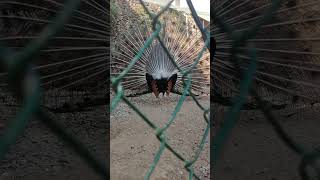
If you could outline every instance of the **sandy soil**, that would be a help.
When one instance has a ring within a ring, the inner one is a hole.
[[[260,113],[256,111],[244,111],[227,144],[222,158],[219,164],[214,170],[213,178],[219,180],[299,180],[298,167],[301,158],[286,147]],[[76,154],[72,151],[43,125],[37,121],[31,121],[23,136],[20,137],[9,153],[0,165],[0,179],[6,180],[13,179],[55,179],[99,179]],[[154,135],[154,131],[121,101],[118,107],[111,115],[111,135],[110,139],[111,151],[111,179],[120,180],[142,179],[148,169],[159,146],[159,142]],[[205,122],[202,118],[202,114],[193,101],[188,98],[174,123],[167,132],[168,141],[175,149],[188,159],[193,156],[205,128]],[[105,107],[100,107],[88,112],[60,114],[58,119],[72,132],[82,139],[90,149],[102,159],[105,159],[107,143],[105,136],[106,132]],[[294,111],[288,110],[278,111],[276,115],[291,136],[299,143],[310,149],[316,147],[320,142],[320,133],[319,129],[320,123],[318,113],[320,109],[318,105]],[[157,125],[164,125],[177,102],[178,96],[174,96],[157,99],[150,95],[130,99]],[[151,179],[187,179],[187,171],[183,168],[184,164],[168,151],[165,151]],[[209,143],[207,143],[204,150],[195,166],[196,173],[204,179],[208,179],[209,173]],[[0,119],[4,124],[18,109],[5,109],[1,105],[0,110],[1,115]],[[203,97],[200,102],[208,104],[208,97]],[[219,118],[223,117],[222,113],[216,112]]]
[[[111,156],[111,180],[142,179],[149,168],[158,149],[160,144],[153,131],[139,116],[124,103],[120,103],[116,110],[111,115],[111,136],[110,140]],[[170,145],[180,153],[188,160],[192,158],[203,135],[206,124],[203,118],[203,113],[191,98],[187,98],[181,110],[173,124],[167,131],[166,136]],[[163,126],[168,120],[177,102],[179,96],[171,95],[167,97],[156,99],[152,94],[131,98],[131,101],[149,118],[158,126]],[[166,179],[188,179],[188,173],[184,168],[184,164],[168,150],[165,150],[153,174],[151,179],[163,180]],[[201,155],[195,166],[195,172],[204,179],[209,179],[209,140],[208,138],[204,151]],[[209,105],[209,97],[202,97],[200,102],[207,106]]]
[[[39,121],[34,120],[29,123],[23,135],[19,137],[17,143],[11,147],[10,151],[0,164],[0,180],[11,180],[15,179],[20,180],[25,180],[43,179],[52,180],[56,179],[73,180],[102,179],[94,173],[78,155],[73,152],[70,148]],[[107,145],[106,136],[107,132],[106,115],[106,109],[102,105],[101,107],[97,107],[87,112],[71,113],[57,114],[56,119],[66,126],[69,131],[82,140],[89,149],[101,160],[106,160],[107,155],[106,151]],[[7,107],[0,105],[0,123],[7,123],[14,115],[19,109]],[[0,132],[3,133],[3,128]]]
[[[214,179],[221,180],[252,180],[300,180],[298,168],[301,158],[285,145],[278,137],[271,126],[258,111],[248,111],[242,113],[241,118],[237,125],[234,129],[230,138],[224,150],[223,156],[219,162],[218,166],[214,170]],[[320,142],[320,133],[319,129],[320,125],[319,116],[319,107],[310,107],[293,111],[288,110],[276,112],[276,116],[289,134],[298,143],[302,145],[309,150],[318,146]],[[292,116],[287,117],[290,113]]]

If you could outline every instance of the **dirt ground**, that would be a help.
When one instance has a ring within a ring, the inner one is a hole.
[[[244,111],[227,144],[219,164],[214,170],[213,178],[219,180],[300,180],[298,168],[301,158],[285,146],[275,133],[270,125],[258,111]],[[66,179],[70,180],[87,179],[99,179],[91,169],[72,151],[41,123],[37,121],[31,121],[23,136],[20,137],[4,160],[0,164],[0,180],[25,179]],[[111,180],[129,180],[142,179],[150,166],[159,147],[159,143],[152,130],[147,124],[122,102],[111,115],[111,135],[110,139],[111,151]],[[105,119],[105,107],[101,106],[88,112],[59,114],[57,118],[72,132],[82,139],[85,143],[99,158],[104,159],[107,155],[107,144],[106,137],[107,125]],[[202,113],[191,99],[187,98],[174,124],[168,129],[167,136],[170,145],[171,145],[188,160],[193,156],[200,141],[205,127],[205,122],[202,117]],[[277,111],[276,115],[288,132],[296,141],[309,149],[314,148],[320,143],[320,133],[319,129],[320,123],[318,115],[319,106],[300,108],[295,111],[287,110]],[[179,96],[173,96],[156,99],[151,94],[131,99],[132,102],[138,106],[155,124],[163,126],[168,119],[177,101]],[[168,179],[187,179],[188,173],[184,168],[184,164],[170,152],[166,150],[162,156],[151,179],[163,180]],[[195,166],[196,173],[203,179],[209,179],[209,146],[208,139],[204,150]],[[9,111],[2,106],[0,110],[1,116],[1,122],[5,123],[7,118],[12,116],[17,110],[12,107]],[[209,102],[209,97],[202,97],[200,101],[206,106]],[[224,116],[218,111],[218,117]]]
[[[284,144],[278,137],[271,126],[263,117],[260,112],[254,111],[242,112],[241,118],[234,130],[224,150],[223,156],[214,170],[214,179],[221,180],[247,180],[251,179],[258,180],[300,180],[298,168],[301,158]],[[283,110],[284,111],[275,112],[276,116],[285,128],[286,132],[298,143],[309,150],[318,147],[320,142],[320,133],[319,129],[320,125],[319,116],[320,107],[307,107],[295,111]]]
[[[259,111],[242,111],[240,119],[225,147],[223,155],[217,167],[213,169],[213,179],[220,180],[300,180],[298,168],[301,158],[285,145],[278,137],[271,126]],[[154,132],[146,123],[124,104],[122,102],[112,115],[111,113],[111,179],[142,179],[148,169],[159,146],[159,141],[154,137]],[[172,145],[188,159],[193,155],[205,127],[205,123],[202,118],[202,114],[191,99],[187,99],[173,126],[168,131],[168,138],[171,145]],[[274,112],[276,116],[289,134],[298,143],[304,146],[309,150],[315,148],[320,142],[320,133],[319,129],[320,123],[318,115],[320,107],[316,105],[293,110],[289,109]],[[137,105],[140,109],[158,125],[163,125],[168,119],[177,101],[177,97],[157,99],[153,98],[151,94],[140,98],[131,98],[132,102]],[[174,156],[169,151],[165,151],[151,179],[188,179],[182,163]],[[209,171],[210,165],[208,164],[209,154],[209,143],[207,143],[205,149],[195,167],[196,172],[204,179],[209,179]],[[218,120],[224,117],[223,110],[216,110]],[[202,97],[201,102],[205,104],[208,103],[208,97]]]
[[[17,143],[11,147],[10,151],[0,164],[0,180],[25,180],[43,179],[52,180],[56,179],[75,180],[102,179],[94,173],[78,155],[74,153],[71,149],[39,121],[33,120],[29,122],[28,126],[23,135],[19,137]],[[93,109],[87,112],[56,114],[56,119],[66,126],[69,131],[82,140],[92,153],[94,153],[100,160],[105,161],[107,156],[107,138],[106,107],[100,106]],[[7,107],[0,105],[0,123],[7,123],[9,118],[10,120],[18,110],[17,108]],[[3,127],[0,132],[3,133]]]
[[[153,161],[155,153],[157,152],[160,144],[154,133],[155,133],[138,115],[125,104],[122,101],[111,115],[110,149],[111,151],[111,180],[139,180],[143,178]],[[188,160],[192,158],[196,151],[205,129],[206,123],[203,117],[203,113],[191,98],[187,98],[181,110],[173,124],[167,131],[166,136],[170,145]],[[153,94],[150,94],[129,99],[149,118],[158,126],[163,126],[167,122],[177,103],[179,96],[173,95],[166,97],[155,98]],[[188,179],[188,173],[184,168],[184,164],[168,150],[165,150],[151,178],[157,180],[163,180],[167,179],[174,180]],[[203,179],[209,179],[209,139],[207,138],[206,144],[204,150],[195,166],[195,173]],[[209,104],[209,96],[201,97],[200,102],[207,107]]]

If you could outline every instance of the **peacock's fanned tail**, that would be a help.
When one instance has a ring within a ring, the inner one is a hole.
[[[111,52],[112,56],[111,63],[112,75],[115,76],[125,69],[134,57],[144,45],[147,39],[153,31],[151,21],[139,3],[130,3],[118,0],[117,2],[119,9],[117,15],[113,18],[117,25],[114,29],[112,36],[114,44]],[[160,33],[161,38],[172,55],[175,61],[182,71],[188,70],[195,61],[204,45],[200,31],[196,31],[186,19],[184,15],[173,10],[169,10],[162,15],[160,19],[163,27]],[[174,90],[181,93],[183,90],[183,84],[181,71],[172,63],[164,49],[160,44],[158,40],[154,40],[152,44],[145,51],[140,59],[126,77],[122,80],[122,84],[129,93],[138,93],[144,91],[148,91],[148,87],[146,79],[146,73],[151,74],[155,74],[162,70],[164,74],[171,74],[176,72],[178,76],[177,81],[175,85]],[[196,94],[203,93],[209,93],[210,77],[210,55],[207,49],[196,67],[192,71],[192,82],[191,86],[192,92]],[[156,11],[160,9],[150,7],[150,10]]]

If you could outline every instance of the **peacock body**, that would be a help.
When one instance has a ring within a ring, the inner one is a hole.
[[[43,87],[49,89],[55,88],[60,89],[79,88],[83,85],[101,89],[105,89],[110,82],[105,78],[110,72],[112,77],[118,75],[129,63],[144,45],[145,41],[153,33],[151,21],[138,1],[128,1],[122,0],[114,1],[109,11],[107,1],[82,0],[80,8],[76,11],[73,18],[64,28],[41,52],[34,60],[35,68],[40,74]],[[241,51],[238,55],[242,71],[247,68],[250,61],[248,54],[249,45],[254,46],[257,51],[257,70],[254,77],[254,86],[259,94],[263,99],[277,103],[312,102],[319,102],[319,25],[320,15],[318,10],[320,2],[313,0],[286,0],[281,2],[280,8],[273,14],[273,18],[259,29],[256,35],[241,47]],[[58,0],[30,1],[15,0],[1,2],[0,28],[1,34],[0,41],[17,51],[24,47],[30,40],[36,39],[41,31],[64,6],[63,1]],[[158,41],[154,40],[128,74],[122,80],[122,84],[127,94],[137,94],[147,92],[156,92],[155,94],[174,92],[183,92],[182,73],[172,65],[171,61]],[[221,30],[213,18],[210,27],[211,35],[216,43],[215,55],[210,62],[210,53],[206,51],[196,68],[192,72],[192,92],[197,94],[202,93],[209,93],[210,78],[215,91],[223,97],[231,97],[238,93],[240,79],[237,74],[237,70],[229,60],[232,40],[225,32]],[[204,45],[201,34],[190,21],[186,21],[186,16],[173,10],[168,10],[160,18],[163,25],[160,35],[179,66],[184,70],[190,67]],[[227,1],[223,0],[216,0],[211,2],[214,12],[238,32],[243,32],[259,21],[264,13],[272,4],[271,0],[248,1],[244,0]],[[6,87],[4,71],[1,75],[1,86]],[[148,5],[155,13],[161,9],[157,6]],[[111,27],[107,17],[111,17]],[[109,72],[109,61],[111,68]]]
[[[122,84],[127,91],[129,95],[148,93],[153,92],[157,98],[161,92],[169,95],[170,92],[181,93],[183,89],[183,84],[181,71],[173,64],[165,50],[160,44],[158,40],[154,40],[152,44],[146,49],[141,58],[134,66],[133,68],[123,80]],[[113,28],[114,30],[112,34],[114,46],[111,52],[112,56],[111,63],[112,76],[116,76],[125,68],[144,45],[147,39],[153,33],[151,20],[147,15],[142,6],[138,1],[117,1],[114,5],[119,7],[117,13],[112,19],[120,24]],[[160,35],[165,45],[172,55],[178,66],[184,71],[191,67],[204,45],[200,32],[193,29],[191,24],[187,22],[183,13],[170,9],[161,16],[160,21],[163,25]],[[210,77],[209,79],[210,69],[210,53],[206,51],[196,67],[192,72],[192,83],[191,88],[193,93],[197,94],[202,93],[209,93]],[[149,5],[149,8],[155,13],[159,11],[160,7]]]

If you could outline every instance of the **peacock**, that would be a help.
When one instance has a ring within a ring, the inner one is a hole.
[[[241,52],[238,55],[241,70],[246,70],[251,59],[248,54],[249,47],[254,46],[257,53],[257,69],[253,80],[253,84],[259,96],[265,101],[271,102],[275,108],[283,108],[290,104],[310,102],[312,104],[319,102],[319,70],[319,25],[320,15],[318,11],[320,2],[314,0],[304,1],[287,0],[281,2],[278,10],[273,13],[273,18],[261,27],[255,36],[240,48]],[[229,61],[232,40],[226,32],[222,31],[213,18],[210,26],[204,28],[210,29],[213,54],[210,61],[210,54],[208,50],[192,73],[192,92],[197,93],[208,93],[206,86],[210,83],[213,90],[211,101],[226,105],[232,105],[231,98],[238,93],[241,80],[233,63]],[[173,67],[164,51],[156,40],[122,82],[125,89],[141,92],[152,92],[158,97],[159,93],[167,93],[171,91],[181,93],[183,88],[180,73]],[[115,28],[114,37],[111,63],[112,75],[116,75],[127,66],[131,59],[136,55],[151,32],[150,20],[138,3],[125,3],[128,1],[118,1],[119,9],[117,18],[120,29]],[[203,46],[203,40],[199,31],[192,34],[188,25],[181,17],[177,19],[168,11],[162,16],[164,25],[162,38],[182,69],[189,67]],[[233,1],[216,0],[211,2],[212,9],[224,22],[229,24],[238,32],[243,32],[259,22],[266,10],[271,7],[273,1],[262,1],[237,0]],[[257,108],[254,98],[250,96],[245,108]]]
[[[169,95],[171,92],[181,94],[183,90],[183,86],[182,75],[178,68],[174,66],[165,50],[161,45],[158,40],[154,40],[152,44],[146,49],[141,58],[133,67],[126,77],[122,80],[122,84],[126,91],[127,95],[132,96],[139,94],[152,93],[158,98],[160,93]],[[114,2],[113,6],[118,10],[112,14],[112,24],[119,23],[113,27],[112,38],[111,63],[111,76],[116,76],[123,71],[123,70],[139,51],[153,31],[152,30],[152,22],[150,17],[146,13],[139,1],[133,1],[129,2],[120,0]],[[188,70],[194,63],[198,55],[204,47],[204,43],[200,31],[193,27],[192,21],[188,22],[182,13],[172,9],[168,9],[160,18],[160,22],[164,25],[160,33],[160,36],[166,46],[171,53],[175,61],[182,71]],[[206,50],[196,66],[191,72],[192,77],[191,82],[191,89],[193,94],[209,94],[210,76],[210,52]],[[147,7],[154,13],[159,13],[160,7],[156,5]]]
[[[123,71],[143,46],[145,41],[153,33],[151,21],[138,1],[127,1],[123,0],[111,1],[111,5],[107,1],[87,0],[82,0],[80,7],[75,13],[72,19],[41,53],[35,60],[35,68],[40,74],[43,87],[61,89],[80,88],[84,85],[93,88],[105,89],[109,86],[108,74],[114,77]],[[313,0],[302,1],[296,0],[284,0],[277,11],[273,13],[273,18],[265,24],[258,30],[257,34],[241,47],[241,52],[238,56],[241,69],[245,70],[251,59],[248,55],[249,46],[254,46],[257,52],[257,58],[258,68],[255,74],[253,86],[257,89],[257,93],[266,101],[290,104],[298,102],[309,102],[314,103],[319,101],[319,25],[320,15],[318,11],[320,2]],[[214,57],[210,58],[210,52],[206,51],[191,74],[192,80],[191,91],[196,94],[210,93],[209,84],[213,87],[215,97],[211,99],[227,105],[228,99],[238,93],[240,79],[237,74],[237,70],[229,60],[232,40],[216,23],[214,19],[209,26],[204,28],[210,30],[211,42],[215,42]],[[1,34],[0,41],[18,51],[29,40],[35,39],[44,26],[51,22],[52,17],[64,7],[64,2],[59,0],[29,1],[16,0],[0,2],[0,28]],[[128,74],[120,81],[127,95],[134,96],[147,93],[153,93],[157,97],[161,94],[180,93],[184,90],[181,72],[174,66],[158,41],[154,40]],[[179,66],[184,70],[190,67],[203,47],[204,43],[198,28],[189,21],[185,21],[185,16],[169,8],[160,18],[163,26],[160,35]],[[223,0],[215,0],[211,2],[212,9],[223,21],[230,24],[236,31],[242,32],[251,27],[261,19],[262,15],[272,4],[272,0],[260,0],[256,1],[242,0],[227,1]],[[4,81],[6,74],[2,73],[0,78],[2,87],[7,85]],[[151,11],[158,12],[160,8],[156,7]]]
[[[81,0],[80,7],[75,11],[71,20],[64,27],[60,33],[49,42],[33,60],[34,68],[40,76],[41,86],[48,92],[56,90],[62,92],[85,91],[88,95],[100,90],[109,98],[109,76],[116,77],[126,68],[142,47],[153,32],[151,20],[138,1],[130,0],[114,0],[110,3],[106,0]],[[272,15],[272,19],[261,26],[255,36],[251,37],[246,44],[242,44],[238,56],[240,69],[245,71],[252,60],[247,51],[253,47],[257,53],[257,69],[253,78],[253,86],[262,99],[271,103],[276,108],[289,104],[310,103],[318,103],[320,99],[320,47],[320,0],[282,0],[278,9]],[[238,68],[230,61],[232,44],[232,38],[220,28],[214,17],[205,29],[210,30],[212,49],[204,51],[203,55],[191,73],[191,88],[190,92],[196,95],[211,94],[211,101],[224,105],[232,106],[231,98],[238,94],[241,83],[241,79],[238,74]],[[19,51],[31,40],[37,39],[42,29],[48,24],[52,22],[52,18],[65,7],[65,0],[1,0],[0,5],[0,42],[15,51]],[[138,96],[148,93],[152,93],[158,98],[162,95],[173,93],[181,94],[184,88],[183,77],[180,70],[174,66],[170,58],[159,41],[154,40],[150,46],[144,51],[141,57],[126,76],[121,79],[121,84],[127,96]],[[160,18],[162,28],[159,35],[176,62],[182,70],[188,70],[194,63],[205,44],[202,38],[202,34],[192,20],[186,20],[189,15],[169,8]],[[259,22],[267,9],[272,6],[272,0],[212,0],[211,5],[214,12],[224,23],[228,23],[237,32],[244,32]],[[6,79],[7,73],[0,71],[0,86],[1,94],[7,85]],[[257,108],[254,97],[248,96],[246,108]],[[155,13],[160,12],[160,7],[149,3],[148,8]],[[92,105],[94,101],[86,100],[86,104]]]

